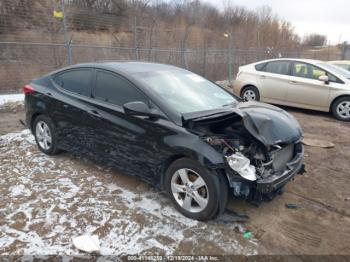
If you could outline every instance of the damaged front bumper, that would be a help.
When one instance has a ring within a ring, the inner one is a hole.
[[[297,174],[301,174],[305,171],[304,166],[303,160],[304,156],[304,148],[301,142],[294,145],[295,147],[294,156],[290,161],[286,163],[286,167],[283,171],[277,172],[266,177],[258,177],[256,181],[249,181],[239,176],[229,168],[225,169],[226,174],[229,181],[230,186],[233,190],[234,196],[255,199],[257,195],[272,195],[276,193],[280,192],[281,188]]]
[[[259,179],[256,182],[256,190],[263,194],[267,194],[275,191],[282,187],[296,175],[304,172],[304,166],[303,162],[304,152],[304,148],[300,142],[297,146],[294,158],[286,164],[286,168],[282,173],[272,175],[268,177]]]

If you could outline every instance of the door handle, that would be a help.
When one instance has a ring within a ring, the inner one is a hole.
[[[261,75],[260,77],[261,79],[265,79],[267,77],[265,75]]]
[[[297,85],[298,83],[299,82],[293,81],[289,81],[290,84]]]
[[[94,116],[100,117],[100,115],[98,111],[94,110],[89,110],[88,113]]]

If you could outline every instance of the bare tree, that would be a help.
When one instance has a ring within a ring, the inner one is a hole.
[[[303,44],[306,46],[314,47],[317,46],[321,46],[325,45],[327,41],[327,37],[325,35],[315,34],[316,33],[305,36],[303,40]]]

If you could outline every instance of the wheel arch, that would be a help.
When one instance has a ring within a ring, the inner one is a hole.
[[[165,174],[170,165],[174,162],[182,158],[187,158],[193,160],[197,162],[201,165],[206,168],[212,169],[216,169],[213,167],[218,165],[222,167],[223,161],[222,163],[218,163],[218,159],[215,159],[215,156],[211,156],[213,157],[202,155],[201,153],[190,150],[186,149],[188,150],[183,150],[182,152],[176,153],[166,158],[166,159],[162,161],[159,168],[158,167],[159,176],[155,179],[157,179],[156,183],[159,184],[160,189],[164,190],[164,180]]]
[[[334,104],[337,100],[345,97],[349,97],[350,99],[350,94],[342,94],[344,95],[340,95],[334,98],[330,104],[329,108],[329,112],[332,112],[332,107],[333,109]]]
[[[160,189],[163,190],[165,189],[164,180],[165,174],[170,165],[177,160],[183,158],[189,158],[193,159],[193,158],[188,156],[184,154],[176,154],[167,158],[163,161],[162,162],[160,167],[160,171],[159,184]]]
[[[54,127],[57,128],[57,125],[50,116],[51,115],[49,115],[43,111],[36,111],[36,112],[32,114],[30,120],[29,125],[30,125],[29,127],[32,133],[34,132],[34,126],[33,126],[36,119],[40,116],[44,116],[50,119]]]
[[[248,87],[252,87],[256,88],[260,93],[259,89],[258,89],[256,84],[248,83],[250,84],[246,84],[243,86],[242,87],[240,91],[240,97],[242,97],[242,94],[245,88],[246,89]]]
[[[30,123],[30,129],[33,133],[34,131],[34,125],[33,127],[36,118],[40,116],[41,115],[45,115],[41,112],[36,112],[31,116]]]

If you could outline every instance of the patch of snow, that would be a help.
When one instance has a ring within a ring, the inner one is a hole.
[[[77,249],[90,253],[95,252],[99,252],[100,250],[100,242],[97,235],[91,235],[93,236],[87,235],[81,235],[83,236],[79,236],[72,239],[74,245]]]
[[[215,221],[206,223],[196,221],[185,217],[173,208],[169,200],[163,195],[151,189],[145,192],[132,191],[121,184],[113,171],[102,167],[97,167],[93,164],[87,167],[87,162],[67,154],[53,157],[46,156],[37,149],[32,134],[27,130],[0,136],[0,193],[9,192],[3,195],[0,204],[0,213],[4,218],[0,227],[0,249],[7,250],[1,254],[24,255],[80,255],[80,251],[73,246],[72,238],[83,235],[97,235],[100,240],[101,255],[120,255],[144,253],[151,249],[160,250],[166,254],[179,253],[180,244],[190,238],[192,245],[198,246],[202,243],[211,243],[227,254],[234,254],[253,255],[257,253],[258,241],[253,238],[242,243],[239,239],[240,234],[235,233],[237,228],[244,233],[244,228],[240,223],[224,224],[219,224]]]
[[[24,94],[10,94],[6,95],[0,95],[0,105],[2,105],[9,102],[17,102],[24,101]]]
[[[10,188],[10,194],[12,197],[21,196],[30,196],[31,194],[30,190],[27,188],[22,184],[21,185],[17,185]]]

